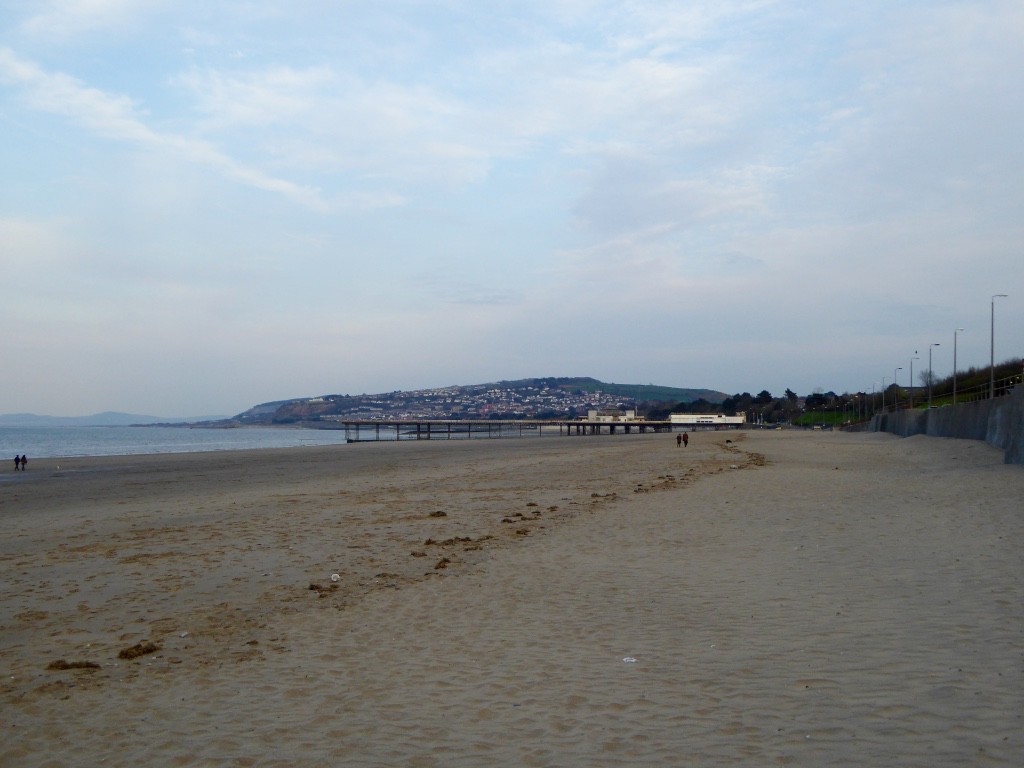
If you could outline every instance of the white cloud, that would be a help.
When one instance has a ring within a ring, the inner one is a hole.
[[[216,70],[192,70],[172,81],[191,94],[202,117],[201,132],[229,141],[240,135],[259,146],[275,165],[317,172],[339,188],[338,200],[359,196],[396,201],[402,199],[408,186],[425,182],[461,184],[482,180],[491,165],[490,141],[473,133],[473,111],[451,95],[424,86],[384,80],[368,81],[350,73],[319,67],[304,70],[286,68],[252,69],[230,73]]]
[[[317,110],[317,102],[336,79],[331,70],[323,66],[300,70],[289,67],[275,67],[254,71],[227,73],[211,69],[201,70],[194,68],[172,78],[171,84],[186,89],[194,96],[195,107],[204,117],[203,130],[210,131],[285,123],[304,122],[313,117]]]
[[[145,123],[140,109],[131,99],[92,88],[65,74],[46,72],[33,63],[19,58],[8,48],[0,48],[0,81],[23,88],[29,105],[37,109],[68,117],[100,137],[127,142],[154,150],[173,153],[182,159],[211,167],[229,177],[258,189],[281,194],[300,204],[318,210],[326,210],[327,206],[317,190],[268,174],[257,168],[238,162],[208,142],[192,137],[161,132],[151,128]]]
[[[21,23],[21,30],[25,35],[51,42],[59,42],[98,30],[108,29],[121,30],[131,25],[140,17],[167,4],[164,0],[47,0],[36,5],[36,12]]]
[[[41,264],[52,264],[68,246],[68,240],[61,233],[63,226],[59,220],[38,220],[10,217],[0,217],[0,242],[3,246],[0,250],[0,269],[8,281],[16,278],[23,273],[26,265],[33,269]]]

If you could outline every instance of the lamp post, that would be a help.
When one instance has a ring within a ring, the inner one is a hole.
[[[965,330],[962,328],[957,328],[954,332],[954,350],[953,373],[953,405],[955,406],[957,402],[957,334]]]
[[[897,410],[898,402],[898,383],[897,372],[903,368],[898,366],[894,371],[893,383],[896,389],[894,393],[894,411]]]
[[[928,407],[932,408],[932,384],[933,380],[932,357],[932,347],[939,346],[939,343],[931,343],[929,347],[929,358],[928,381]]]
[[[992,296],[991,305],[991,319],[990,342],[990,399],[994,397],[994,306],[996,298],[1006,298],[1007,294],[997,294]]]
[[[886,410],[885,401],[885,382],[887,377],[882,377],[882,383],[881,381],[882,391],[882,398],[881,407],[883,414]]]
[[[919,359],[916,355],[919,353],[915,350],[914,354],[915,356],[910,359],[910,371],[909,394],[909,408],[913,410],[913,361]]]

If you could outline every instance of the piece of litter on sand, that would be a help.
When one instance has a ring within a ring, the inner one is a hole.
[[[629,656],[622,658],[623,663],[636,663],[637,659],[633,657]]]
[[[331,580],[332,582],[336,582],[340,581],[341,576],[337,573],[333,573],[331,576]]]

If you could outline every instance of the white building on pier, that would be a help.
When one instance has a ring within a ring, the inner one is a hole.
[[[727,416],[723,414],[674,414],[670,414],[670,420],[673,426],[677,426],[693,428],[738,428],[746,423],[745,414],[733,416]]]

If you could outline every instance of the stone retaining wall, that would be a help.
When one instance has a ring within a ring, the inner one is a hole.
[[[1005,463],[1024,464],[1024,387],[1018,387],[1005,397],[928,409],[905,410],[875,415],[870,426],[870,431],[889,432],[904,437],[919,434],[942,437],[982,440],[1005,451]]]

